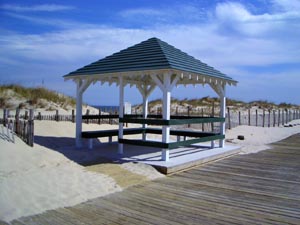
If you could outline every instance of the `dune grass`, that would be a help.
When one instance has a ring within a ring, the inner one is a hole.
[[[10,84],[6,85],[0,85],[0,107],[3,108],[5,107],[10,109],[11,105],[8,100],[13,97],[26,99],[26,102],[24,102],[20,103],[19,107],[22,107],[22,105],[28,104],[32,106],[36,106],[43,107],[43,102],[42,104],[41,99],[63,106],[69,105],[73,106],[76,104],[76,100],[72,97],[66,96],[55,91],[50,90],[43,87],[25,87],[21,85],[15,84]],[[5,94],[3,93],[9,93],[9,95]]]

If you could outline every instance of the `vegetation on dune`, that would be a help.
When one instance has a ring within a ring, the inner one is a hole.
[[[31,106],[35,107],[42,108],[48,107],[49,102],[63,108],[67,108],[69,106],[74,106],[77,101],[73,98],[69,97],[43,87],[35,87],[33,88],[15,84],[10,84],[8,85],[0,85],[0,108],[9,108],[16,107],[13,102],[13,100],[17,100],[18,104],[17,107],[22,108],[26,108],[27,106]]]
[[[264,100],[260,100],[248,102],[227,98],[226,100],[226,104],[227,106],[235,109],[241,108],[248,109],[253,107],[257,107],[259,109],[274,109],[278,108],[283,109],[290,109],[295,108],[299,109],[298,105],[288,103],[284,103],[276,104],[272,102]],[[218,107],[220,103],[220,99],[216,97],[212,97],[206,96],[201,98],[196,99],[196,98],[191,99],[183,98],[185,99],[172,98],[171,100],[171,104],[173,105],[175,104],[179,106],[196,108],[197,107],[212,107],[212,105]],[[149,107],[161,106],[162,104],[162,99],[156,99],[149,102]],[[134,107],[138,108],[141,108],[141,105],[137,105]]]

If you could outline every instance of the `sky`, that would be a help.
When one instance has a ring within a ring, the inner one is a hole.
[[[265,100],[277,103],[285,102],[300,105],[300,0],[255,0],[251,1],[241,0],[232,1],[202,0],[93,0],[36,1],[32,0],[0,0],[0,84],[6,84],[15,83],[33,87],[42,86],[72,96],[76,95],[76,84],[71,81],[64,81],[63,76],[83,66],[148,39],[152,37],[156,37],[166,42],[224,73],[239,82],[237,87],[227,87],[227,96],[234,99],[246,101]],[[118,87],[98,83],[88,88],[84,95],[84,102],[95,105],[118,105]],[[187,98],[197,98],[216,95],[209,87],[195,86],[178,87],[172,92],[172,96],[180,99]],[[142,98],[136,88],[125,87],[125,100],[134,104],[140,103]],[[150,97],[150,100],[163,97],[161,91],[157,88]]]

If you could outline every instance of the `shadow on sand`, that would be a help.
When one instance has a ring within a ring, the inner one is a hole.
[[[118,142],[108,143],[102,143],[98,141],[94,140],[94,149],[88,149],[88,144],[86,139],[83,143],[83,148],[76,148],[74,144],[75,141],[74,138],[64,137],[39,136],[35,136],[35,143],[58,152],[62,154],[69,159],[81,165],[85,166],[98,164],[103,163],[115,163],[147,161],[161,161],[161,149],[149,147],[128,145],[124,145],[124,154],[122,155],[118,154]],[[201,152],[207,150],[208,148],[204,146],[189,146],[182,149],[178,149],[170,150],[170,158],[174,158],[179,157],[190,154]]]

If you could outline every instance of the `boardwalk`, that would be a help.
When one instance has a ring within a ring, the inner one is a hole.
[[[180,173],[155,181],[132,187],[125,191],[89,201],[76,206],[49,211],[39,215],[23,218],[13,221],[12,224],[92,224],[225,224],[300,224],[300,133],[273,145],[273,149],[254,154],[244,155],[238,155]]]

